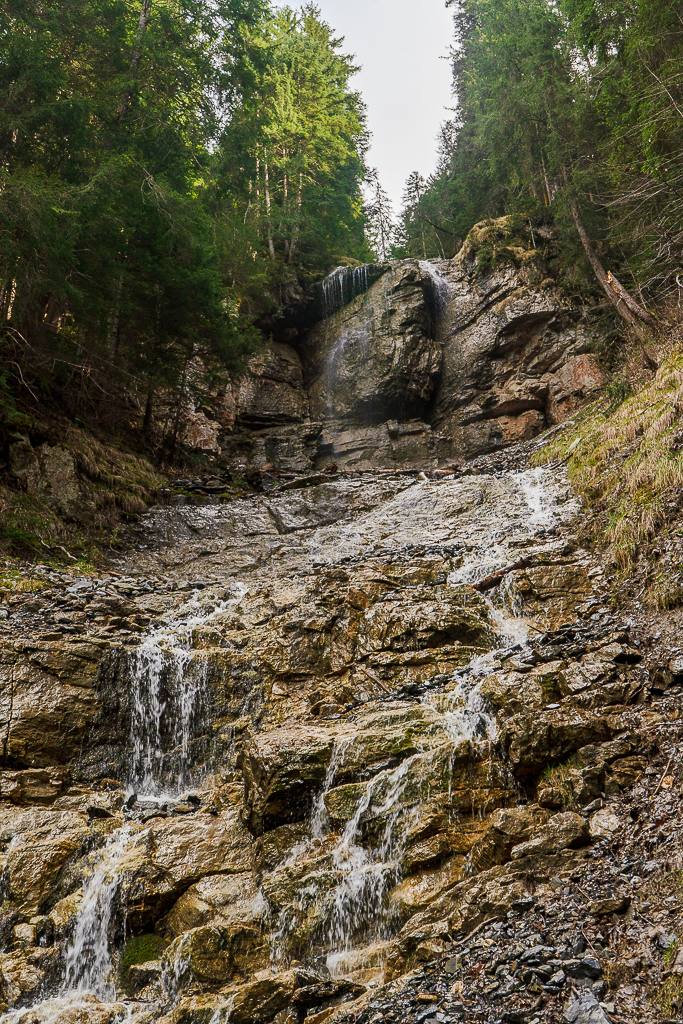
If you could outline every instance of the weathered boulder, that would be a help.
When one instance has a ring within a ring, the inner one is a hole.
[[[510,857],[515,861],[531,855],[542,855],[553,854],[569,847],[576,847],[585,845],[591,841],[587,823],[579,814],[569,811],[554,815],[544,826],[535,830],[534,837],[513,847]]]
[[[73,512],[81,499],[76,463],[71,452],[61,445],[51,446],[45,443],[34,449],[27,438],[15,442],[9,447],[10,472],[20,485],[31,495],[41,498],[58,511],[67,515]]]
[[[40,768],[68,763],[79,751],[87,728],[94,720],[101,706],[96,686],[99,659],[108,646],[107,641],[90,640],[69,644],[42,640],[0,648],[0,728],[2,736],[2,758],[5,766]]]
[[[177,985],[196,984],[210,986],[223,985],[231,981],[245,981],[269,960],[269,951],[264,948],[264,938],[261,928],[249,922],[236,921],[229,924],[209,925],[186,931],[169,946],[162,958],[162,970],[171,973]]]
[[[55,898],[55,885],[66,864],[84,852],[93,835],[85,817],[71,812],[40,808],[22,810],[3,804],[0,808],[0,841],[7,851],[3,859],[3,871],[5,883],[5,902],[3,914],[15,913],[27,918],[44,911]]]
[[[211,874],[191,886],[177,901],[163,922],[164,929],[172,935],[177,936],[191,929],[214,923],[225,924],[239,922],[248,923],[261,921],[267,910],[255,878],[250,871],[233,874]]]
[[[300,357],[295,350],[288,345],[271,342],[267,350],[250,362],[248,374],[240,380],[236,400],[235,416],[238,423],[255,429],[291,422],[298,423],[309,417],[309,403],[304,387],[303,370]]]
[[[497,809],[490,817],[484,832],[474,845],[467,857],[464,870],[466,874],[475,874],[508,861],[514,847],[527,839],[548,822],[550,815],[548,811],[536,805],[530,805],[505,809]]]
[[[207,875],[249,872],[252,865],[252,839],[240,821],[238,810],[212,815],[199,813],[176,818],[155,820],[146,833],[132,850],[124,865],[124,876],[120,886],[128,902],[130,920],[136,928],[156,921],[193,883]]]
[[[47,805],[53,804],[61,795],[68,778],[67,770],[57,767],[48,769],[30,769],[22,771],[8,771],[0,772],[0,798],[18,806]]]

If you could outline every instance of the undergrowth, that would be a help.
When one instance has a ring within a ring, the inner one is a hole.
[[[607,549],[615,567],[623,573],[630,572],[643,546],[656,540],[668,552],[678,547],[673,542],[681,531],[675,528],[675,521],[681,508],[683,492],[683,350],[683,345],[671,348],[654,375],[634,389],[627,377],[614,379],[607,387],[602,397],[577,416],[574,424],[535,456],[535,463],[566,462],[569,479],[582,498],[589,513],[586,525],[588,535],[596,545]],[[670,607],[683,601],[683,559],[650,568],[645,589],[648,602],[660,608]]]
[[[85,429],[57,420],[47,423],[33,423],[25,433],[16,433],[8,442],[8,472],[0,478],[0,553],[15,557],[56,561],[82,568],[101,563],[105,551],[117,548],[126,523],[134,520],[156,500],[160,489],[166,482],[146,458],[99,439]],[[44,472],[44,454],[59,448],[69,453],[62,465],[72,469],[56,481]],[[14,472],[14,450],[20,453],[19,473]]]

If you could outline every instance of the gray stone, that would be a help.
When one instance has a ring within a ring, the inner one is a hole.
[[[610,1021],[594,994],[588,990],[584,990],[571,999],[565,1008],[563,1020],[569,1024],[610,1024]]]

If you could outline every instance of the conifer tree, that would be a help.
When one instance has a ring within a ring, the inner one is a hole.
[[[366,233],[369,245],[378,259],[385,260],[389,258],[396,235],[396,227],[392,207],[389,199],[380,182],[377,168],[372,168],[366,176],[366,185],[368,192],[368,197],[364,209],[366,220]]]

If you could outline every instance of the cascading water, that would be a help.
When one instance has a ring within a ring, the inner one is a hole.
[[[129,657],[132,756],[127,781],[132,788],[153,797],[161,792],[179,794],[192,780],[192,740],[203,721],[206,700],[207,666],[205,659],[197,658],[193,646],[194,632],[237,606],[248,591],[242,583],[232,583],[228,596],[216,601],[197,590],[177,613],[147,635]],[[89,998],[111,1001],[117,998],[111,942],[119,889],[131,851],[145,837],[145,829],[124,826],[113,833],[102,850],[85,885],[65,954],[63,981],[59,995],[41,1005],[41,1019],[48,1021],[80,1005]],[[1,1024],[18,1024],[34,1008],[11,1011],[0,1017]],[[209,768],[204,761],[198,768],[204,774]]]
[[[322,282],[323,313],[326,318],[349,303],[357,296],[366,292],[369,287],[369,268],[367,264],[355,267],[340,266],[330,273]]]
[[[205,719],[206,690],[208,665],[205,659],[197,657],[192,645],[194,632],[236,606],[248,590],[243,584],[235,583],[229,598],[210,602],[197,591],[175,616],[148,634],[143,641],[129,656],[129,671],[131,682],[131,739],[132,757],[128,781],[132,788],[149,795],[157,794],[164,786],[178,793],[194,780],[190,778],[192,761],[191,742]],[[171,772],[176,778],[170,781]]]
[[[429,798],[428,759],[433,748],[428,745],[395,767],[381,771],[368,781],[338,841],[327,856],[337,881],[331,892],[326,882],[320,888],[319,858],[313,871],[299,879],[297,911],[288,917],[283,912],[275,930],[274,952],[277,958],[287,955],[289,938],[296,933],[300,921],[315,913],[316,904],[324,920],[321,937],[328,950],[328,966],[334,974],[345,953],[360,942],[381,941],[395,932],[401,918],[388,896],[402,878],[401,862],[406,848],[406,835],[412,814]],[[469,663],[441,680],[439,686],[423,695],[421,702],[441,715],[436,731],[438,742],[451,751],[451,773],[456,753],[465,746],[486,751],[496,740],[498,723],[479,692],[480,685],[502,655],[526,642],[528,627],[504,584],[498,588],[495,602],[487,595],[482,595],[496,639],[496,648],[472,658]],[[558,521],[554,507],[555,495],[546,470],[540,469],[508,474],[510,491],[516,496],[515,512],[505,522],[492,521],[490,530],[483,532],[477,543],[464,552],[459,565],[447,578],[450,585],[470,584],[508,565],[521,540],[531,542],[551,531]],[[344,766],[348,745],[342,738],[335,743],[322,788],[314,801],[311,823],[311,843],[320,848],[322,856],[329,827],[325,802]],[[364,835],[367,823],[379,824],[379,838],[369,841]],[[291,852],[292,865],[304,852],[306,843]],[[429,482],[418,486],[429,490]]]
[[[140,835],[124,828],[113,834],[84,888],[72,938],[65,954],[65,964],[63,994],[89,992],[104,1000],[115,999],[116,995],[110,949],[110,931],[121,874],[121,861],[128,852],[131,843]]]
[[[451,293],[451,282],[429,261],[423,260],[419,262],[420,269],[430,277],[432,282],[432,292],[437,320],[442,317],[446,309]]]

